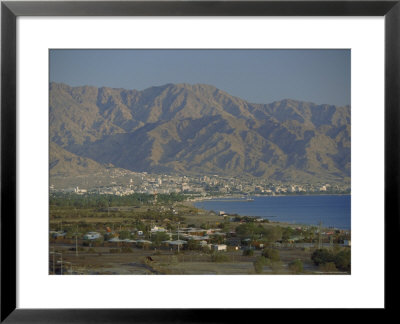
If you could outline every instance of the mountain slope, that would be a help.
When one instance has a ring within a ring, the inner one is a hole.
[[[106,167],[90,159],[78,156],[65,150],[56,144],[50,141],[50,146],[49,153],[50,151],[49,162],[49,168],[51,176],[75,176],[81,174],[92,174],[100,172],[104,172],[107,170]]]
[[[111,163],[116,166],[134,171],[163,172],[194,174],[250,175],[285,181],[339,181],[348,180],[350,176],[350,107],[338,107],[291,100],[284,100],[265,105],[249,103],[209,85],[168,84],[139,91],[133,90],[87,87],[70,87],[66,85],[51,83],[50,88],[50,139],[68,151],[101,163]]]

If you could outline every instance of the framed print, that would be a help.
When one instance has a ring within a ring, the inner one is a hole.
[[[223,321],[239,312],[260,312],[267,309],[330,308],[360,308],[391,309],[394,301],[389,297],[397,280],[393,272],[393,239],[398,235],[399,91],[399,1],[217,1],[35,2],[6,1],[2,3],[2,69],[1,130],[2,173],[1,224],[1,319],[7,322],[174,322]],[[291,292],[302,291],[301,299]]]

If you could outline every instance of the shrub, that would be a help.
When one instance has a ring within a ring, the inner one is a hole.
[[[334,262],[328,262],[323,264],[322,265],[321,263],[319,267],[321,271],[328,272],[332,272],[337,271],[337,270],[336,266]]]
[[[187,249],[190,250],[201,250],[201,246],[199,242],[195,240],[189,240],[187,244]]]
[[[315,251],[314,251],[311,257],[312,261],[317,265],[324,264],[330,262],[334,262],[334,254],[325,249],[319,249]]]
[[[333,263],[337,269],[344,271],[350,271],[351,267],[351,254],[350,249],[343,249],[335,253],[324,249],[318,249],[312,254],[311,258],[316,265],[324,265],[329,263]],[[332,264],[328,266],[332,268]]]
[[[269,248],[267,248],[263,250],[262,255],[263,256],[266,258],[271,260],[272,261],[279,261],[280,259],[279,251],[275,249]]]
[[[128,247],[122,247],[121,249],[121,253],[133,253],[133,252],[132,248]]]
[[[82,252],[85,251],[85,248],[78,246],[78,252]],[[76,251],[76,248],[74,247],[69,249],[71,251]]]
[[[225,262],[229,261],[229,257],[225,254],[223,253],[218,252],[211,254],[211,262]]]
[[[245,249],[244,251],[243,249],[243,254],[241,255],[246,256],[252,256],[254,255],[254,251],[251,249]]]
[[[262,256],[259,256],[253,263],[254,269],[257,274],[258,274],[262,273],[264,265],[266,264],[266,258]]]
[[[337,268],[343,271],[350,271],[351,267],[351,254],[350,249],[345,249],[347,250],[343,250],[337,253],[335,257],[335,264]]]
[[[119,238],[122,240],[123,239],[131,239],[131,236],[130,231],[121,231],[119,234]]]
[[[275,261],[270,263],[270,266],[274,273],[280,273],[282,271],[283,267],[283,263],[280,261]],[[267,260],[269,260],[268,258]]]
[[[303,264],[301,260],[297,259],[289,263],[289,270],[294,273],[296,274],[304,272],[303,271]]]

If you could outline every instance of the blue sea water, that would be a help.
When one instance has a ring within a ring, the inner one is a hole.
[[[217,212],[222,211],[232,214],[238,214],[242,216],[257,216],[268,219],[272,221],[287,222],[297,224],[318,225],[321,220],[323,226],[349,230],[351,227],[351,195],[306,195],[302,196],[261,196],[251,197],[255,200],[249,201],[245,199],[221,199],[200,201],[193,204],[198,208],[208,210],[212,210]]]

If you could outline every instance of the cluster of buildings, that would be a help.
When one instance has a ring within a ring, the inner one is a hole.
[[[159,226],[153,226],[150,231],[149,235],[145,235],[149,238],[145,240],[143,231],[136,230],[131,233],[131,238],[120,238],[117,232],[107,232],[104,234],[92,231],[79,236],[79,240],[88,242],[101,241],[109,246],[119,245],[119,243],[140,246],[151,246],[153,243],[152,236],[154,239],[156,233],[166,233],[170,238],[161,242],[164,247],[176,249],[185,248],[190,240],[198,243],[200,247],[203,247],[217,251],[227,251],[227,244],[213,244],[215,238],[218,237],[225,239],[226,234],[221,232],[221,229],[182,228],[177,230],[172,233],[164,228]],[[53,239],[57,240],[66,238],[66,232],[60,231],[51,231],[50,234]]]
[[[195,176],[161,175],[149,174],[145,172],[140,173],[132,172],[133,173],[111,177],[107,183],[99,185],[100,181],[90,184],[86,182],[84,190],[78,187],[56,189],[53,185],[49,190],[58,191],[66,191],[81,194],[88,192],[92,192],[100,194],[127,195],[137,193],[156,194],[184,193],[201,196],[217,194],[246,194],[277,195],[299,193],[297,194],[330,192],[335,193],[344,193],[350,191],[350,184],[310,183],[303,184],[289,183],[275,183],[262,178],[238,177],[227,177],[215,175],[209,176]]]

